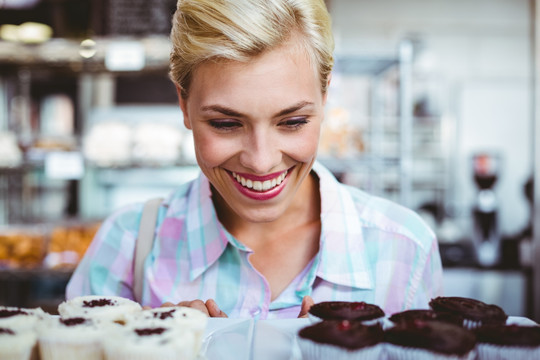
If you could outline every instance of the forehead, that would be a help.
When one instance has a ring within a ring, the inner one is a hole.
[[[235,61],[208,61],[198,66],[193,74],[189,97],[202,98],[213,101],[225,100],[233,100],[238,97],[246,98],[252,96],[266,96],[278,99],[281,95],[285,97],[294,95],[301,96],[322,96],[319,84],[319,77],[313,66],[307,53],[296,41],[289,41],[281,46],[265,52],[245,62]]]

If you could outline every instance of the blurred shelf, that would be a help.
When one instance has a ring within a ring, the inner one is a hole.
[[[70,278],[72,274],[74,269],[59,269],[37,268],[0,268],[0,281],[11,280],[28,280],[37,278],[58,279],[62,279],[66,280]]]
[[[81,46],[81,40],[59,38],[55,38],[40,44],[27,44],[15,42],[0,41],[0,70],[5,69],[19,68],[43,70],[48,69],[55,69],[59,71],[79,73],[80,72],[97,72],[110,71],[107,66],[106,59],[109,49],[116,44],[124,44],[129,43],[141,45],[144,52],[144,64],[142,68],[136,70],[137,72],[146,71],[167,71],[169,65],[170,43],[168,36],[157,35],[142,37],[105,37],[93,38],[95,45],[90,48]],[[91,57],[85,58],[81,54],[88,56],[93,53]]]
[[[184,164],[180,165],[159,167],[144,166],[136,167],[127,167],[111,168],[95,167],[92,169],[96,174],[96,181],[102,186],[121,185],[125,186],[140,185],[146,185],[175,186],[179,184],[179,179],[183,179],[186,173],[190,174],[199,173],[199,166],[192,164]]]
[[[382,55],[350,55],[336,56],[335,65],[335,70],[346,75],[378,75],[399,64],[399,58],[395,55],[390,54],[381,56]]]

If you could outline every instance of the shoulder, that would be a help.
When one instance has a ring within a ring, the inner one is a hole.
[[[321,184],[321,200],[327,204],[332,204],[326,208],[348,217],[353,216],[358,220],[354,222],[365,235],[370,232],[366,238],[393,241],[407,242],[412,246],[420,248],[425,252],[430,252],[436,241],[435,235],[420,216],[416,212],[397,203],[384,198],[372,195],[358,188],[338,182],[331,172],[318,162],[313,168],[319,177]]]
[[[429,252],[436,240],[435,234],[420,216],[414,211],[397,203],[387,199],[369,194],[357,188],[342,184],[353,200],[362,226],[368,229],[374,229],[397,236],[405,240],[413,242],[420,247],[426,252]]]

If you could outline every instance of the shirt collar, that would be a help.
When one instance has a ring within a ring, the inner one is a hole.
[[[321,235],[320,248],[316,276],[335,284],[358,288],[373,289],[373,279],[367,258],[362,225],[357,208],[346,185],[340,184],[327,168],[316,162],[313,169],[318,176],[321,198]]]
[[[368,265],[360,219],[357,209],[347,189],[337,181],[330,171],[316,161],[313,170],[320,178],[321,210],[321,231],[320,250],[314,263],[317,268],[316,272],[310,272],[313,277],[302,284],[310,287],[316,276],[335,284],[358,288],[373,289],[373,282],[371,272]],[[194,280],[219,259],[229,243],[243,251],[252,251],[230,235],[218,220],[212,200],[212,195],[208,179],[202,174],[194,181],[193,186],[188,196],[188,208],[186,213],[187,239],[190,254],[199,254],[204,256],[190,256],[190,279]]]

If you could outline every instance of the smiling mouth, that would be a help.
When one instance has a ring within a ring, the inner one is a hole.
[[[256,191],[262,192],[270,190],[277,186],[281,184],[285,178],[289,170],[286,170],[279,175],[273,178],[262,181],[247,179],[241,176],[234,172],[232,172],[232,176],[237,182],[239,184],[245,188]]]

